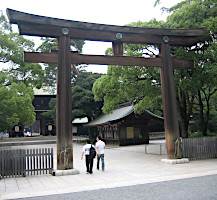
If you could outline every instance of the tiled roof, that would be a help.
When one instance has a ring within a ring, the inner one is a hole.
[[[130,106],[124,107],[117,109],[113,111],[109,114],[108,115],[104,114],[102,115],[98,118],[91,122],[85,125],[89,126],[93,126],[101,124],[105,124],[110,122],[113,121],[124,118],[125,117],[132,113],[134,110],[134,106],[132,105]]]
[[[104,114],[102,115],[98,118],[85,125],[86,126],[94,126],[98,125],[107,124],[113,121],[119,120],[129,115],[134,112],[134,109],[135,105],[130,105],[132,106],[128,106],[117,109],[113,111],[109,114]],[[147,115],[151,118],[160,119],[162,120],[163,118],[153,114],[154,113],[148,112],[150,111],[145,111],[146,115]]]

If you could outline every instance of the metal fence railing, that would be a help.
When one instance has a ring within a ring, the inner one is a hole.
[[[11,177],[24,176],[29,175],[33,175],[46,174],[50,173],[53,168],[53,149],[51,148],[44,148],[40,149],[22,149],[4,150],[0,150],[0,178]]]

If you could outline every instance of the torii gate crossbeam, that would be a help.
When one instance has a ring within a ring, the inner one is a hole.
[[[182,67],[189,68],[194,66],[193,61],[187,61],[171,58],[170,51],[170,46],[190,46],[196,43],[199,37],[203,35],[203,29],[163,29],[145,28],[117,26],[89,23],[58,19],[40,16],[24,13],[9,9],[6,9],[10,22],[18,24],[20,34],[34,36],[53,37],[58,38],[58,52],[51,52],[50,54],[38,53],[25,53],[25,61],[32,62],[58,63],[57,84],[57,169],[73,168],[72,144],[71,121],[71,85],[70,81],[71,77],[70,69],[72,64],[105,64],[131,66],[161,67],[161,78],[164,113],[164,120],[166,136],[167,154],[168,159],[176,158],[175,151],[175,141],[179,136],[179,131],[177,114],[175,89],[173,75],[173,67]],[[113,52],[114,56],[82,55],[70,51],[70,39],[100,41],[108,41],[113,43]],[[127,57],[123,56],[123,43],[138,44],[144,44],[159,45],[161,50],[160,57],[152,59]],[[71,153],[67,159],[68,163],[65,166],[65,160],[60,156],[63,151]]]

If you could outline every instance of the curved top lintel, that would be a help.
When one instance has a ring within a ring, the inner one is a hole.
[[[67,20],[61,19],[42,16],[36,15],[31,14],[18,11],[7,8],[7,14],[9,19],[11,23],[18,24],[26,23],[50,26],[55,26],[73,28],[86,29],[93,30],[108,31],[112,32],[129,33],[134,34],[132,33],[138,34],[138,33],[150,35],[169,36],[190,37],[197,37],[203,35],[204,30],[202,29],[171,29],[149,28],[143,28],[135,27],[121,26],[109,25],[92,23],[75,21],[71,20]]]

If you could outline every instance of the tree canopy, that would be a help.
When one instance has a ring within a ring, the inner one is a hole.
[[[9,73],[14,82],[19,83],[17,82],[22,82],[27,86],[39,88],[42,86],[43,80],[44,72],[41,66],[42,65],[30,63],[25,63],[23,57],[23,52],[26,51],[33,51],[34,49],[34,42],[24,38],[25,37],[21,36],[17,33],[12,32],[12,31],[11,27],[9,23],[6,19],[4,15],[1,15],[0,18],[0,63],[7,63],[7,69],[4,70],[8,73]]]
[[[35,114],[34,110],[35,110],[32,104],[32,101],[34,98],[33,88],[28,87],[23,83],[15,83],[7,84],[8,82],[7,77],[4,73],[0,72],[0,131],[9,130],[16,124],[29,125],[33,124],[35,121]],[[5,86],[6,83],[8,86]]]
[[[217,90],[217,82],[216,78],[217,72],[217,64],[216,59],[217,47],[216,43],[217,23],[217,14],[216,1],[208,0],[185,0],[167,10],[173,13],[168,17],[167,22],[169,28],[204,28],[205,33],[200,42],[190,48],[179,48],[174,50],[174,55],[180,58],[190,58],[195,60],[195,68],[191,70],[176,70],[175,73],[177,89],[178,109],[179,115],[183,123],[183,128],[187,129],[188,123],[190,116],[199,116],[199,126],[204,136],[207,135],[208,125],[212,104],[212,99]]]
[[[32,101],[34,97],[33,90],[32,88],[35,87],[40,88],[42,84],[43,80],[43,72],[42,67],[38,64],[30,64],[24,63],[23,58],[23,50],[32,50],[34,46],[34,42],[26,39],[22,36],[18,35],[18,33],[13,33],[10,25],[3,14],[0,17],[0,64],[7,64],[7,68],[3,70],[1,68],[0,77],[0,127],[1,131],[6,129],[9,131],[15,124],[30,125],[34,123],[35,119],[35,115],[34,108],[32,104]]]

